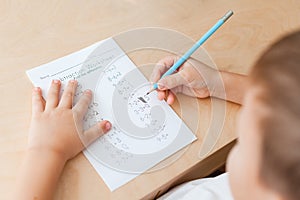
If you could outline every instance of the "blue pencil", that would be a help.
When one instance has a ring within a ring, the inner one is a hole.
[[[208,38],[217,30],[233,15],[233,11],[230,10],[210,29],[188,50],[170,69],[165,72],[161,78],[163,78],[167,76],[172,74],[175,71],[192,55]],[[153,87],[147,94],[147,95],[158,88],[158,84],[154,82]]]

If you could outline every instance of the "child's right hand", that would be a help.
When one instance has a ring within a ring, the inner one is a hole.
[[[159,80],[164,73],[180,58],[176,56],[167,56],[159,61],[153,71],[151,76],[150,81],[154,82],[158,82],[158,98],[161,100],[166,99],[168,104],[172,104],[175,99],[175,94],[178,92],[191,96],[200,98],[204,98],[212,96],[212,92],[213,82],[218,72],[214,69],[202,63],[191,58],[180,67],[177,72],[173,74]],[[170,93],[168,91],[171,89]]]

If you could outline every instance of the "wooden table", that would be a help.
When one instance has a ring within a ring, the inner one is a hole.
[[[85,1],[81,0],[75,1],[68,0],[62,1],[8,1],[2,0],[0,6],[0,74],[1,101],[0,142],[0,189],[1,199],[9,199],[14,188],[18,169],[23,158],[30,116],[30,106],[31,84],[25,74],[25,70],[29,69],[78,50],[100,40],[130,29],[142,27],[158,27],[176,30],[196,40],[229,9],[234,10],[235,14],[204,46],[213,60],[220,69],[246,74],[264,48],[277,38],[295,29],[299,23],[300,15],[300,4],[297,0],[275,1],[246,0],[232,1],[220,0],[202,1],[198,0],[182,1],[162,1],[158,0],[150,1],[145,0]],[[200,109],[198,113],[199,125],[195,132],[199,139],[188,148],[178,160],[164,168],[151,173],[144,174],[117,190],[111,193],[102,180],[82,154],[78,156],[67,164],[60,181],[54,199],[149,199],[161,194],[171,186],[190,179],[205,176],[224,163],[227,154],[235,138],[235,118],[240,106],[230,103],[226,103],[226,115],[224,127],[212,154],[203,159],[199,159],[199,149],[203,140],[203,135],[210,125],[211,105],[210,98],[205,100],[196,100]],[[142,63],[143,59],[157,60],[161,56],[145,52],[143,56],[131,55],[136,64]],[[181,96],[183,107],[196,99]],[[189,125],[195,123],[195,117],[182,117]],[[175,104],[174,109],[179,109]]]

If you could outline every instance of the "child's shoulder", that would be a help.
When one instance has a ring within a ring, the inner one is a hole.
[[[227,200],[233,200],[229,186],[228,176],[228,172],[213,178],[207,178],[199,179],[182,184],[174,188],[167,193],[160,197],[159,200],[178,199],[195,199],[216,200],[220,200],[218,199]]]

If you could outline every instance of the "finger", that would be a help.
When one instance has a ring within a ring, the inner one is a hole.
[[[43,100],[41,89],[39,87],[35,87],[32,92],[32,114],[35,115],[44,111],[44,98]]]
[[[58,104],[59,100],[59,96],[61,84],[62,83],[58,80],[53,80],[51,84],[50,88],[48,92],[46,103],[45,110],[50,110],[48,109],[55,108]]]
[[[175,100],[176,96],[175,95],[172,91],[170,91],[166,99],[168,100],[166,100],[169,105],[173,104]]]
[[[165,90],[175,88],[175,87],[187,84],[189,82],[184,78],[183,73],[183,71],[179,71],[179,72],[165,77],[160,80],[159,80],[158,84],[158,88],[161,90]]]
[[[150,81],[153,82],[157,82],[166,71],[172,66],[173,66],[174,62],[176,62],[177,58],[176,56],[168,56],[164,58],[158,61],[158,62],[154,68],[152,73],[150,77]]]
[[[71,108],[72,108],[73,101],[74,95],[76,91],[77,85],[77,81],[75,80],[70,80],[67,85],[63,93],[60,101],[58,106],[60,107]]]
[[[86,147],[94,141],[99,137],[100,137],[106,133],[110,130],[112,126],[110,122],[106,120],[103,121],[99,123],[98,123],[92,127],[85,131],[84,130],[83,137],[81,138],[84,145]]]
[[[168,90],[164,90],[166,91],[158,91],[158,99],[160,100],[164,100],[164,98],[169,105],[170,105],[174,103],[176,96],[175,97],[175,92]]]
[[[161,90],[159,90],[157,91],[158,95],[158,99],[161,100],[165,99],[166,95],[166,92]]]
[[[80,98],[76,104],[73,108],[74,111],[76,111],[80,119],[84,119],[83,118],[87,112],[88,110],[88,108],[92,100],[92,91],[90,90],[86,90]]]

